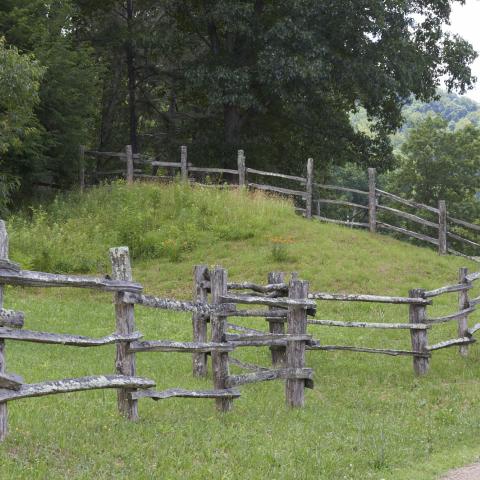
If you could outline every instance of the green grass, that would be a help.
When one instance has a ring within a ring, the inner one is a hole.
[[[306,364],[314,369],[316,389],[306,391],[306,407],[300,411],[285,408],[283,382],[271,382],[243,387],[231,413],[217,414],[211,400],[172,399],[158,402],[143,399],[139,405],[141,420],[135,425],[117,416],[115,391],[104,390],[23,400],[9,403],[11,436],[0,447],[0,479],[62,478],[89,479],[157,478],[292,479],[433,479],[446,469],[479,458],[478,437],[480,433],[480,353],[474,344],[468,358],[460,358],[456,349],[442,350],[432,357],[430,374],[422,378],[413,377],[411,359],[342,352],[308,352]],[[295,216],[287,202],[256,195],[168,187],[136,186],[132,190],[120,185],[93,191],[83,199],[66,198],[31,219],[17,218],[10,220],[12,259],[60,271],[71,269],[107,272],[108,248],[127,241],[125,224],[140,229],[136,237],[134,276],[150,294],[191,299],[192,266],[197,263],[220,264],[228,269],[230,279],[265,282],[269,270],[296,271],[311,282],[311,290],[405,295],[410,288],[433,288],[456,281],[459,266],[477,267],[456,257],[438,257],[433,250],[415,247],[384,236],[304,220]],[[65,289],[34,289],[6,287],[5,306],[26,312],[26,328],[98,336],[113,332],[115,322],[111,294]],[[7,341],[8,370],[23,375],[28,382],[113,372],[114,346],[84,349]],[[174,387],[211,389],[213,379],[196,380],[191,377],[191,356],[187,354],[145,353],[137,355],[137,374],[156,379],[159,389]],[[311,332],[324,343],[409,349],[409,332],[312,327]],[[318,318],[394,322],[408,321],[408,307],[402,306],[331,302],[318,302]],[[138,329],[149,339],[191,340],[190,315],[139,308],[135,310]],[[158,230],[161,242],[170,239],[163,232],[190,244],[177,255],[142,247],[142,234]],[[440,297],[428,311],[432,317],[456,311],[456,294]],[[234,354],[238,359],[269,365],[268,349],[244,349]],[[431,343],[456,336],[455,325],[444,325],[429,333]],[[241,324],[265,329],[264,319],[238,319]],[[279,240],[286,255],[271,254]],[[158,200],[159,212],[150,211]],[[470,322],[480,321],[475,313]],[[470,295],[478,296],[478,286]]]

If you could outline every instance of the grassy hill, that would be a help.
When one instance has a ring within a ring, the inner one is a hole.
[[[9,404],[11,436],[0,447],[1,478],[148,478],[396,479],[434,479],[438,473],[477,457],[480,428],[479,349],[474,345],[468,358],[462,359],[454,348],[432,356],[430,373],[425,378],[414,378],[410,359],[343,352],[308,352],[307,365],[315,370],[316,389],[306,391],[306,409],[293,411],[285,407],[282,381],[245,386],[231,413],[222,416],[214,411],[213,401],[174,399],[157,402],[143,400],[140,404],[141,421],[134,425],[117,416],[115,391],[98,391],[23,400]],[[299,272],[300,277],[311,281],[311,290],[405,295],[410,288],[433,288],[456,281],[459,266],[479,267],[456,257],[438,257],[433,250],[416,247],[382,236],[297,218],[289,202],[256,194],[174,185],[166,187],[118,184],[93,190],[82,197],[73,194],[49,206],[8,220],[12,257],[26,267],[54,271],[108,272],[108,247],[124,244],[131,246],[135,280],[142,282],[147,293],[191,299],[192,266],[199,263],[220,264],[228,269],[230,279],[264,282],[269,271]],[[7,288],[4,306],[24,310],[28,329],[102,336],[115,330],[111,295],[86,291]],[[88,349],[7,342],[8,370],[23,375],[28,382],[113,372],[114,346]],[[137,374],[156,379],[159,389],[174,387],[210,389],[213,381],[191,379],[191,357],[186,354],[147,353],[137,355]],[[311,326],[311,333],[324,344],[409,348],[409,332],[370,331]],[[408,309],[404,306],[319,302],[317,317],[325,319],[408,322]],[[137,328],[149,339],[191,340],[191,316],[139,308],[135,309]],[[239,359],[269,366],[268,349],[244,349],[234,354]],[[456,311],[456,294],[441,297],[429,310],[431,317]],[[454,323],[430,332],[431,343],[457,336]],[[240,324],[265,329],[264,319],[241,319]]]

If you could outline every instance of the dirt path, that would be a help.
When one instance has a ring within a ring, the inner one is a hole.
[[[449,472],[444,476],[441,477],[440,480],[480,480],[480,463],[479,463],[453,470]]]

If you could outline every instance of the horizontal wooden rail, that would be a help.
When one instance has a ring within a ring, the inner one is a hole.
[[[474,306],[480,304],[480,296],[474,298],[469,300],[469,306]]]
[[[156,161],[152,161],[151,164],[152,166],[159,167],[182,168],[180,167],[183,165],[179,162],[174,162]]]
[[[299,196],[303,198],[307,197],[306,196],[306,192],[289,189],[285,188],[272,186],[268,185],[264,185],[253,183],[248,183],[248,186],[259,190],[269,191],[286,195]]]
[[[401,356],[405,355],[412,356],[419,356],[428,358],[431,354],[424,352],[420,352],[404,350],[386,349],[382,349],[362,347],[350,346],[328,345],[321,345],[319,344],[317,345],[306,346],[307,350],[315,350],[334,351],[339,350],[344,351],[348,351],[360,353],[364,353],[383,354],[393,356]]]
[[[278,307],[284,307],[293,306],[302,307],[310,309],[316,309],[316,303],[311,300],[300,300],[280,297],[274,298],[258,297],[246,295],[237,295],[229,294],[219,298],[224,303],[247,304],[254,304]]]
[[[395,226],[382,222],[377,222],[378,227],[400,233],[409,237],[414,238],[431,243],[431,244],[438,245],[439,241],[436,239],[427,235],[422,234],[403,228]]]
[[[192,167],[194,166],[188,168],[189,172],[198,172],[213,173],[217,173],[221,174],[225,173],[229,174],[238,175],[238,170],[230,169],[219,168],[207,167]]]
[[[451,222],[462,226],[468,228],[475,230],[480,232],[480,225],[475,224],[449,216],[447,216],[447,219]]]
[[[224,316],[231,317],[255,317],[276,318],[281,319],[286,318],[287,314],[287,310],[233,310],[235,311],[226,312]]]
[[[168,310],[201,313],[207,315],[213,312],[228,312],[235,308],[233,305],[226,304],[221,306],[213,306],[206,303],[200,302],[181,301],[173,299],[163,298],[153,296],[127,292],[122,295],[121,302],[129,304],[136,304],[148,307]]]
[[[226,323],[226,327],[231,330],[237,331],[250,334],[261,335],[265,334],[265,332],[258,330],[242,326],[229,323]]]
[[[353,193],[368,196],[369,192],[357,189],[347,187],[343,187],[331,185],[315,183],[313,183],[313,186],[317,188],[331,190],[337,190],[337,191]]]
[[[24,382],[23,378],[17,375],[13,374],[4,373],[0,372],[0,389],[19,390]]]
[[[241,396],[240,392],[233,389],[210,390],[206,391],[193,391],[181,389],[172,389],[174,388],[163,391],[147,390],[134,391],[130,395],[131,399],[136,400],[144,398],[150,398],[153,400],[160,400],[177,397],[186,398],[202,398],[206,399],[211,398],[238,398]]]
[[[231,375],[227,377],[226,383],[228,387],[233,387],[248,384],[281,379],[298,379],[313,380],[313,370],[309,368],[283,368],[281,369],[276,369],[266,370],[240,375]]]
[[[363,322],[348,322],[328,320],[315,320],[307,320],[308,324],[324,326],[339,327],[369,328],[378,329],[400,329],[419,330],[423,330],[431,328],[431,326],[426,324],[393,323],[385,323]]]
[[[258,365],[245,362],[239,360],[230,356],[229,357],[229,364],[234,365],[238,367],[246,370],[257,371],[266,371],[270,370],[270,368],[264,367]]]
[[[24,314],[23,312],[6,309],[1,308],[0,311],[0,327],[19,328],[23,328],[24,324]]]
[[[351,226],[363,227],[368,228],[370,224],[366,223],[350,221],[344,221],[335,219],[331,219],[327,217],[315,215],[312,215],[312,218],[318,219],[318,220],[330,223],[338,224],[342,225]]]
[[[461,242],[474,247],[480,247],[480,244],[465,238],[461,236],[451,232],[447,232],[447,236]]]
[[[155,386],[155,382],[149,379],[137,377],[118,375],[108,375],[104,376],[101,375],[97,376],[92,376],[76,378],[72,378],[55,381],[50,381],[34,384],[23,384],[18,391],[10,390],[0,390],[0,403],[23,398],[44,396],[54,394],[67,393],[88,390],[110,388],[149,388]]]
[[[234,346],[228,343],[206,342],[182,342],[166,340],[160,340],[156,341],[148,341],[132,342],[128,347],[128,353],[141,352],[173,352],[196,353],[206,353],[214,351],[221,352],[229,352],[234,350]]]
[[[472,327],[467,330],[468,334],[468,335],[472,336],[474,334],[479,330],[480,330],[480,323],[477,323]]]
[[[279,178],[306,183],[306,178],[304,177],[284,174],[273,172],[269,172],[258,170],[251,168],[247,168],[246,171],[248,173]]]
[[[453,346],[461,345],[465,345],[477,342],[474,338],[468,337],[461,337],[463,338],[458,338],[440,342],[436,344],[428,346],[427,345],[427,350],[430,351],[434,351]]]
[[[435,223],[428,220],[422,218],[416,215],[412,214],[396,209],[382,205],[376,205],[377,209],[383,210],[411,221],[427,226],[438,229],[439,227],[438,223]]]
[[[237,342],[241,342],[244,344],[249,341],[256,342],[261,341],[268,345],[268,342],[285,341],[304,341],[308,342],[312,340],[311,335],[283,334],[277,334],[263,333],[263,332],[259,334],[257,333],[233,334],[226,334],[226,339],[233,344]]]
[[[379,303],[404,304],[431,305],[432,301],[425,299],[419,298],[384,296],[363,294],[345,294],[335,293],[313,292],[308,295],[309,300],[310,299],[333,301],[347,301],[370,302]]]
[[[436,324],[445,323],[452,320],[456,320],[475,311],[476,308],[473,306],[455,313],[445,316],[434,318],[427,318],[425,321],[429,324]]]
[[[430,291],[426,291],[424,294],[424,298],[431,298],[442,294],[468,290],[474,287],[469,283],[461,283],[459,284],[451,285],[438,288]]]
[[[267,293],[279,291],[283,291],[288,290],[288,284],[284,283],[272,284],[264,285],[260,285],[250,282],[230,282],[226,285],[228,290],[244,290],[248,289],[256,292],[263,293]]]
[[[0,269],[0,284],[18,285],[36,287],[65,287],[86,288],[117,292],[121,291],[130,292],[140,292],[143,288],[140,284],[126,281],[112,280],[104,278],[100,278],[76,275],[68,275],[56,274],[23,270],[16,272],[9,270]]]
[[[429,211],[433,213],[438,213],[439,212],[438,208],[433,207],[417,202],[411,200],[407,200],[401,197],[391,193],[378,189],[376,189],[376,193],[387,198],[389,198],[403,204],[413,208],[424,209]]]
[[[324,204],[328,204],[344,206],[363,209],[368,211],[368,206],[342,200],[326,199],[317,199],[316,202],[319,203]]]
[[[480,279],[480,271],[478,272],[473,272],[470,274],[466,275],[465,279],[467,280],[465,281],[471,282],[475,281],[479,279]]]
[[[129,342],[140,339],[142,335],[139,331],[131,334],[120,334],[116,333],[99,338],[92,338],[78,335],[62,334],[25,330],[23,330],[0,327],[0,339],[5,339],[37,343],[66,345],[67,346],[88,347],[101,346],[121,342]]]

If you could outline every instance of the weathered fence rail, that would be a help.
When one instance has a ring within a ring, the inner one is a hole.
[[[305,388],[313,388],[313,370],[306,365],[306,351],[350,352],[412,357],[415,374],[427,374],[433,352],[451,347],[458,347],[461,355],[467,355],[470,344],[475,342],[473,335],[480,330],[480,323],[469,328],[469,317],[480,303],[480,296],[470,299],[469,294],[475,281],[480,280],[480,272],[468,273],[466,268],[460,269],[457,282],[432,290],[412,289],[406,297],[359,294],[309,292],[309,284],[294,274],[288,283],[283,272],[270,272],[265,285],[249,282],[229,282],[226,270],[218,266],[211,269],[204,265],[195,266],[193,279],[194,289],[192,301],[171,299],[144,294],[142,286],[134,281],[127,247],[110,248],[112,279],[25,271],[8,259],[8,238],[4,223],[0,222],[0,441],[6,437],[8,421],[7,402],[25,398],[95,389],[116,388],[119,412],[129,420],[138,419],[138,401],[147,397],[156,401],[175,397],[185,398],[214,399],[219,411],[229,411],[240,394],[236,387],[266,381],[280,380],[285,382],[286,405],[299,408],[305,404]],[[22,329],[26,318],[23,313],[2,308],[4,285],[39,287],[64,287],[85,288],[113,292],[116,328],[112,334],[99,338]],[[75,347],[97,347],[116,344],[115,374],[65,379],[28,384],[17,373],[7,372],[5,343],[11,341],[33,342],[44,344],[57,344]],[[155,390],[155,381],[137,375],[136,355],[157,352],[192,354],[194,376],[206,377],[209,357],[212,364],[213,388],[209,390],[188,390],[176,387],[161,391]],[[137,306],[192,314],[193,341],[186,342],[169,339],[143,339],[142,334],[136,330],[134,313]],[[325,345],[311,334],[324,328],[349,328],[408,331],[411,338],[411,349],[375,348],[358,345]],[[396,323],[336,320],[317,318],[323,301],[360,302],[408,306],[408,319]],[[256,365],[244,362],[234,357],[235,352],[246,347],[270,348],[271,366]],[[458,297],[458,311],[439,317],[430,317],[427,312],[436,297],[455,293]],[[449,321],[457,321],[459,337],[429,344],[428,335],[431,329]],[[264,318],[268,325],[268,332],[238,324],[241,318]],[[248,372],[239,374],[230,373],[230,364]],[[232,317],[237,317],[237,323],[232,323]],[[208,323],[211,331],[208,336]]]
[[[219,184],[215,186],[236,186],[265,191],[294,198],[297,212],[309,218],[350,227],[366,228],[373,232],[380,230],[402,237],[407,237],[436,246],[440,255],[450,253],[480,261],[480,241],[476,238],[467,238],[469,234],[478,235],[480,231],[480,226],[448,215],[447,203],[443,200],[439,200],[437,207],[423,204],[377,188],[376,171],[372,168],[368,168],[368,191],[350,187],[322,184],[314,182],[314,162],[310,157],[306,163],[304,176],[265,171],[247,167],[244,150],[239,150],[237,156],[237,168],[198,167],[187,161],[187,146],[181,146],[180,162],[167,162],[139,154],[132,154],[131,149],[128,145],[123,152],[101,152],[80,148],[80,187],[82,191],[85,187],[86,178],[94,179],[123,176],[129,184],[136,180],[170,180],[176,177],[175,173],[179,174],[182,181],[203,182],[197,174],[207,174],[220,177],[222,182],[232,183],[235,185]],[[95,171],[87,175],[85,171],[85,155],[103,158],[111,158],[126,164],[125,168],[106,171]],[[326,196],[324,191],[330,194],[351,195],[361,199],[356,201],[349,199]],[[264,183],[263,178],[285,182],[290,186]],[[332,215],[324,211],[324,207],[334,207],[337,211]],[[169,170],[165,174],[158,175],[158,168]],[[145,168],[152,169],[152,174],[145,174]],[[436,218],[423,218],[425,213]],[[400,225],[395,224],[396,219],[400,221]],[[205,185],[213,188],[216,184]],[[142,168],[134,168],[136,164]]]

